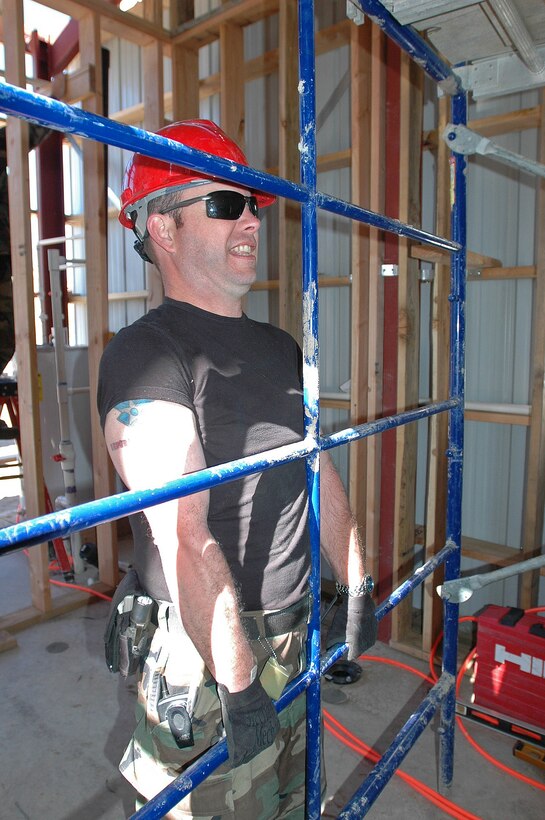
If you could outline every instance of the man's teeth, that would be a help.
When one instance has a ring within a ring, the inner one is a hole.
[[[238,253],[239,254],[245,254],[250,255],[254,252],[253,251],[252,247],[248,245],[242,245],[234,247],[234,252]]]

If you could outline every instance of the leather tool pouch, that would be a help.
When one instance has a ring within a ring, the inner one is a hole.
[[[146,627],[137,631],[134,626],[132,617],[135,604],[139,596],[147,596],[142,588],[135,570],[131,569],[120,582],[113,596],[109,617],[104,636],[106,662],[109,669],[115,673],[119,672],[124,678],[136,673],[140,665],[141,660],[147,652],[155,627],[156,605],[153,601],[153,611]]]

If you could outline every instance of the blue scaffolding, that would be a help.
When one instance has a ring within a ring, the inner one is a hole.
[[[319,452],[355,441],[444,412],[449,414],[447,527],[445,546],[376,608],[379,621],[443,563],[446,581],[460,576],[464,385],[466,225],[465,157],[453,154],[451,241],[317,191],[316,154],[314,0],[299,0],[299,64],[301,185],[213,157],[137,128],[123,125],[11,85],[0,85],[0,110],[64,131],[167,161],[300,202],[302,211],[304,400],[305,440],[202,471],[147,491],[126,492],[10,526],[0,531],[0,555],[126,516],[131,513],[297,459],[306,458],[312,562],[310,589],[314,603],[308,633],[308,668],[287,688],[276,704],[278,712],[304,691],[307,699],[307,819],[314,820],[320,816],[320,682],[322,674],[345,653],[346,645],[320,655],[320,567]],[[451,255],[450,328],[450,386],[448,399],[321,437],[319,425],[317,215],[318,208],[449,251]],[[345,818],[363,818],[438,710],[441,714],[440,772],[443,786],[451,785],[453,774],[458,605],[444,601],[444,641],[442,674],[339,816]],[[456,75],[411,28],[401,26],[378,0],[359,0],[358,4],[451,98],[451,123],[466,125],[466,96]],[[163,816],[227,758],[226,740],[221,741],[132,817],[137,818],[158,818]]]

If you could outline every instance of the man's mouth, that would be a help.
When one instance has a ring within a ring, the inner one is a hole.
[[[246,245],[239,245],[233,248],[232,252],[238,255],[253,255],[255,251],[255,247],[250,245],[244,244]]]

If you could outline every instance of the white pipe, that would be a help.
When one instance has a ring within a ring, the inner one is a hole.
[[[545,69],[545,62],[537,50],[536,45],[522,18],[513,3],[508,0],[489,0],[489,4],[493,9],[498,17],[504,25],[511,40],[518,54],[526,66],[532,73],[539,74]]]
[[[62,311],[62,298],[60,276],[60,255],[58,250],[50,249],[48,253],[48,259],[51,287],[51,296],[54,337],[54,347],[57,381],[57,395],[59,411],[60,440],[59,445],[59,455],[63,458],[60,462],[64,483],[66,503],[67,507],[74,507],[77,503],[77,493],[75,471],[75,451],[70,436],[70,428],[68,404],[68,391],[66,371],[65,348],[65,330]],[[63,540],[69,545],[73,561],[74,571],[79,574],[84,571],[84,563],[80,556],[81,538],[81,533],[77,532]]]
[[[527,404],[515,404],[466,401],[464,405],[466,410],[499,414],[506,414],[524,416],[530,416],[531,410],[531,406]],[[336,393],[334,392],[320,392],[320,400],[343,400],[347,402],[350,400],[350,394],[345,392]],[[432,398],[419,399],[419,406],[425,406],[432,403]]]
[[[524,416],[530,416],[531,410],[531,406],[527,404],[494,403],[486,402],[477,402],[465,401],[464,406],[465,410],[503,414],[508,414]],[[419,398],[419,406],[424,406],[432,403],[432,398]]]
[[[84,239],[84,234],[79,235],[75,235],[69,236],[65,235],[43,239],[38,240],[37,246],[46,246],[61,243],[80,240]]]

